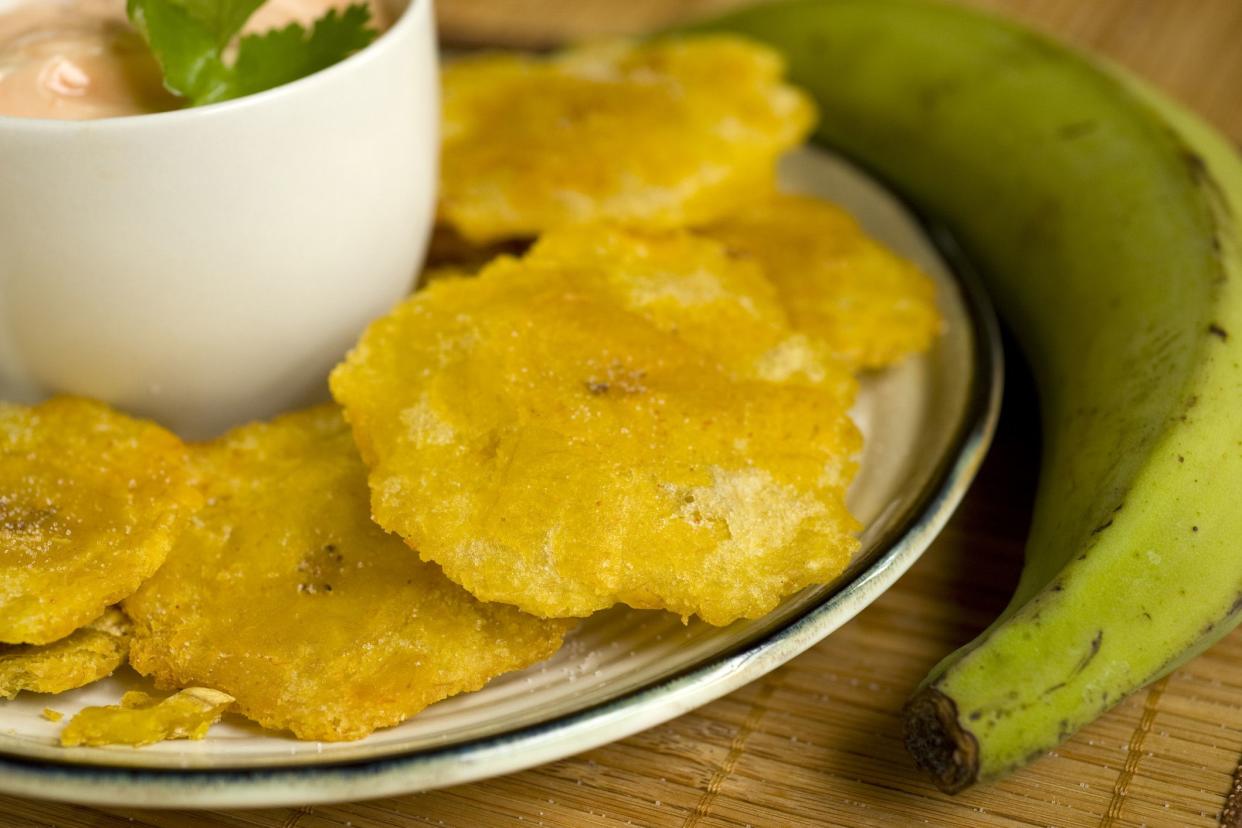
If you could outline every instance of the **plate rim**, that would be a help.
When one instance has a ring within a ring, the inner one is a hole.
[[[969,260],[947,227],[921,214],[885,181],[854,163],[854,167],[902,204],[945,263],[958,289],[971,328],[973,366],[963,412],[951,440],[927,485],[899,522],[876,543],[871,559],[803,612],[739,645],[693,664],[664,679],[594,705],[524,727],[439,748],[424,748],[385,756],[279,768],[140,768],[61,762],[0,753],[0,793],[87,805],[198,808],[291,806],[362,800],[435,789],[512,773],[589,750],[671,720],[759,678],[818,643],[875,600],[925,552],[961,502],[990,445],[999,415],[1004,367],[1000,327],[991,302]]]

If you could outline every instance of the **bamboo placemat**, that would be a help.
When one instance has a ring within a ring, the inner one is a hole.
[[[947,798],[918,776],[900,745],[897,712],[909,691],[941,655],[973,636],[1002,608],[1018,573],[1038,450],[1033,393],[1021,366],[1012,365],[998,442],[963,508],[927,555],[873,606],[817,647],[758,682],[680,719],[608,747],[510,777],[437,792],[356,804],[244,812],[208,812],[97,810],[0,796],[0,828],[55,825],[69,828],[248,826],[263,828],[394,828],[401,826],[670,826],[684,828],[805,825],[1130,826],[1215,826],[1225,806],[1242,749],[1242,630],[1178,672],[1128,700],[1049,756],[1000,783]],[[1242,141],[1242,0],[977,0],[1112,57],[1172,92]],[[445,34],[459,42],[546,43],[607,28],[635,29],[665,22],[677,14],[722,7],[723,0],[440,0]]]

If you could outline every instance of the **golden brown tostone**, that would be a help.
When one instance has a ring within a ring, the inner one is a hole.
[[[110,675],[125,662],[128,653],[131,630],[130,622],[119,609],[109,608],[101,617],[60,640],[45,645],[0,645],[0,699],[13,699],[19,692],[58,693],[87,685]]]
[[[100,402],[61,396],[33,407],[0,403],[0,642],[43,644],[61,639],[93,620],[129,594],[159,567],[192,513],[202,504],[189,479],[185,448],[175,436],[156,425],[119,414]]]
[[[162,687],[212,686],[236,698],[237,711],[269,728],[290,730],[299,738],[325,740],[357,739],[380,727],[396,724],[441,698],[482,687],[490,678],[544,659],[557,650],[568,625],[534,618],[508,606],[481,604],[370,520],[364,468],[338,407],[328,405],[241,427],[195,450],[194,463],[208,501],[165,564],[125,605],[136,625],[131,664]]]
[[[927,349],[942,327],[932,280],[915,267],[866,235],[852,216],[831,203],[807,196],[779,195],[749,206],[700,232],[723,243],[734,256],[753,258],[774,285],[780,302],[796,328],[826,343],[834,355],[856,369],[879,369]]]
[[[485,54],[450,62],[443,71],[443,136],[440,209],[442,217],[473,243],[533,235],[568,224],[612,222],[649,230],[668,230],[715,220],[773,190],[776,158],[807,136],[815,116],[808,96],[781,81],[784,69],[780,55],[762,45],[736,37],[715,35],[643,42],[612,42],[574,49],[547,58],[509,54]]]
[[[332,378],[333,393],[344,406],[369,466],[373,516],[481,599],[506,602],[548,617],[581,616],[617,603],[697,615],[716,625],[764,614],[786,595],[837,576],[858,546],[844,498],[861,438],[846,414],[856,388],[851,375],[789,326],[770,286],[751,262],[731,260],[718,243],[681,233],[645,235],[599,228],[548,233],[523,261],[502,257],[474,278],[436,282],[372,325]]]

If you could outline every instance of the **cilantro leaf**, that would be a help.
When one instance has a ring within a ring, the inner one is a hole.
[[[175,0],[192,18],[215,36],[218,45],[222,50],[239,34],[247,21],[266,0]]]
[[[149,45],[163,72],[165,86],[173,93],[189,99],[193,104],[206,103],[227,98],[230,84],[229,73],[222,60],[222,50],[216,33],[197,19],[180,3],[173,0],[128,0],[127,11],[131,22]]]
[[[267,33],[241,37],[235,62],[226,63],[226,51],[264,0],[127,0],[127,13],[133,25],[146,40],[162,70],[166,88],[197,106],[261,92],[320,71],[368,45],[378,34],[370,25],[370,10],[366,3],[354,3],[341,12],[333,9],[315,22],[310,32],[297,23]]]
[[[238,95],[248,95],[288,83],[327,68],[370,44],[378,34],[369,25],[371,14],[367,4],[353,4],[340,13],[333,8],[315,22],[309,36],[302,26],[294,24],[259,35],[250,35],[242,38],[234,69]]]

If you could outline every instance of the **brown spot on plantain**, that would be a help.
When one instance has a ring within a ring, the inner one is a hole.
[[[1057,131],[1057,134],[1060,139],[1068,142],[1091,134],[1097,130],[1097,124],[1093,121],[1079,121],[1062,125]]]
[[[963,78],[955,76],[949,76],[930,81],[916,91],[917,106],[928,114],[933,114],[946,99],[950,99],[964,88]]]
[[[1203,157],[1198,153],[1189,149],[1183,149],[1182,156],[1193,177],[1197,180],[1202,180],[1210,178],[1208,167]]]
[[[1198,186],[1209,192],[1216,208],[1226,216],[1233,216],[1233,206],[1231,200],[1225,196],[1224,189],[1221,183],[1216,177],[1202,155],[1190,149],[1182,147],[1182,157],[1192,178]],[[1221,275],[1223,280],[1224,271]],[[1219,226],[1219,216],[1217,222]]]
[[[1088,666],[1098,653],[1101,647],[1103,631],[1098,629],[1090,644],[1088,651],[1074,668],[1071,672],[1069,678],[1076,676],[1082,672]]]

